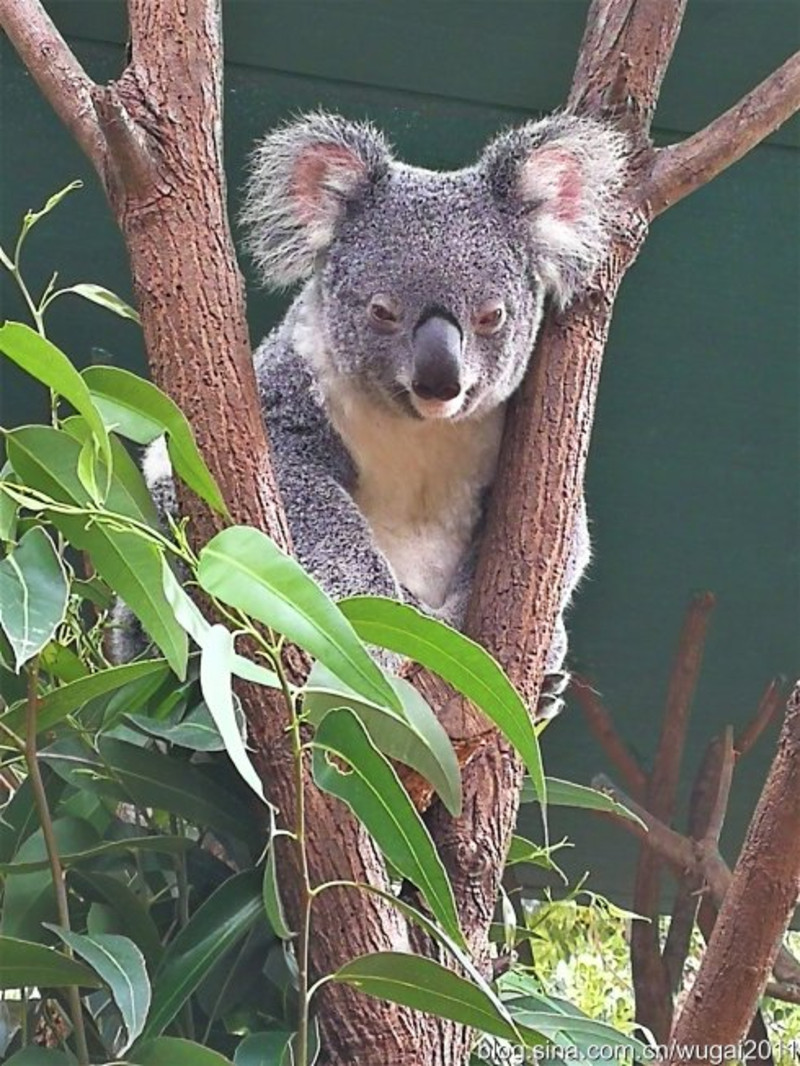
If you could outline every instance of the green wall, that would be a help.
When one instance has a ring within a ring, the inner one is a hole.
[[[591,677],[645,765],[654,750],[672,652],[687,600],[694,590],[710,588],[718,597],[686,760],[687,784],[713,731],[746,722],[773,673],[797,674],[800,607],[798,447],[800,423],[798,282],[800,278],[800,127],[796,119],[736,167],[661,218],[621,293],[607,354],[587,483],[596,559],[571,616],[573,664]],[[581,0],[382,2],[227,0],[224,11],[228,63],[226,82],[226,161],[234,211],[248,148],[260,133],[291,113],[318,106],[372,119],[389,133],[401,156],[417,164],[448,168],[470,161],[496,129],[559,105],[568,85],[587,5]],[[91,280],[130,295],[124,251],[93,175],[3,40],[0,238],[7,247],[21,213],[76,176],[87,182],[31,241],[27,273],[41,284],[57,268],[63,282]],[[662,143],[690,133],[738,98],[797,47],[800,9],[795,2],[692,0],[657,116],[657,136]],[[141,370],[144,361],[136,328],[74,299],[53,312],[51,335],[80,362],[114,360]],[[124,8],[114,0],[50,2],[54,17],[95,79],[114,78],[123,64]],[[569,831],[579,845],[566,865],[574,872],[592,869],[592,886],[625,899],[633,850],[621,831],[585,818],[558,817],[553,832]],[[549,772],[584,782],[606,765],[574,707],[546,733]],[[738,770],[725,842],[735,849],[756,798],[775,740],[774,730]],[[8,424],[43,416],[44,396],[4,366],[2,370],[2,422]],[[287,302],[251,289],[249,311],[253,338],[262,336]],[[4,317],[23,315],[5,276],[0,287]],[[523,831],[536,835],[534,811],[523,814]]]

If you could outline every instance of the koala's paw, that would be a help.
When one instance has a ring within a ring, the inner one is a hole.
[[[565,703],[564,696],[570,682],[570,673],[559,671],[546,674],[543,681],[535,716],[536,721],[548,721],[554,718],[563,710]]]

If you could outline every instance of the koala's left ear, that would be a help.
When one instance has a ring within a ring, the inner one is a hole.
[[[494,196],[518,218],[531,255],[531,262],[560,307],[564,307],[587,283],[610,249],[612,224],[619,205],[619,196],[625,169],[626,137],[606,125],[590,119],[564,115],[556,115],[504,133],[487,147],[478,165],[488,179]]]
[[[385,174],[392,160],[389,147],[382,135],[367,123],[351,122],[337,115],[315,111],[270,132],[257,146],[253,154],[240,222],[248,228],[247,247],[267,284],[285,286],[310,276],[319,253],[329,246],[349,203],[359,199]]]

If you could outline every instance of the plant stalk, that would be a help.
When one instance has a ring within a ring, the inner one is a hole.
[[[36,746],[37,732],[39,660],[37,655],[27,669],[27,700],[25,756],[30,782],[47,852],[56,900],[59,925],[67,932],[71,931],[68,900],[64,872],[61,862],[45,788],[39,765]],[[79,1066],[88,1066],[90,1062],[79,990],[76,986],[70,986],[66,991],[75,1036]],[[68,945],[64,945],[65,954],[72,959],[73,953]]]

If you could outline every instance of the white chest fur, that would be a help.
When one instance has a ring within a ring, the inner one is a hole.
[[[505,413],[502,407],[479,419],[454,422],[439,420],[418,420],[376,407],[375,401],[340,381],[325,391],[330,418],[354,460],[359,475],[353,496],[370,525],[377,544],[390,563],[400,583],[433,608],[441,607],[455,572],[469,546],[480,509],[482,492],[491,482],[495,471]]]

